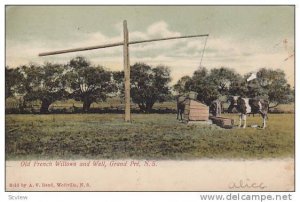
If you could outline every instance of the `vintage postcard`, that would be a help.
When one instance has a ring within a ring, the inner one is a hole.
[[[254,191],[295,191],[295,184],[295,6],[291,5],[269,6],[217,6],[103,6],[5,5],[5,187],[6,191]]]

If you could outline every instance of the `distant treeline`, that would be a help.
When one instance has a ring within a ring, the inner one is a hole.
[[[31,64],[27,65],[22,65],[14,68],[8,67],[5,68],[5,93],[6,99],[11,98],[18,100],[17,107],[6,107],[6,113],[80,113],[84,112],[99,113],[122,113],[124,109],[118,108],[91,108],[91,104],[104,102],[109,98],[118,97],[122,99],[124,96],[124,71],[112,71],[102,66],[98,66],[91,64],[85,57],[77,57],[72,59],[66,64],[60,64],[46,63],[42,65]],[[137,106],[133,111],[142,112],[172,113],[175,109],[169,108],[153,109],[154,104],[169,101],[175,101],[175,94],[186,95],[193,90],[197,95],[196,99],[208,105],[215,99],[223,99],[224,102],[229,95],[238,95],[247,97],[268,99],[273,104],[271,108],[284,103],[289,103],[294,101],[294,89],[288,84],[283,71],[264,68],[260,69],[256,74],[256,78],[247,82],[247,78],[252,74],[250,73],[242,75],[229,68],[224,67],[211,69],[210,71],[203,67],[195,71],[192,77],[188,76],[184,76],[173,86],[170,85],[171,79],[170,72],[170,68],[163,65],[154,67],[143,63],[137,63],[131,66],[131,102]],[[69,98],[82,103],[82,107],[67,107],[59,109],[54,109],[50,107],[54,102],[68,100]],[[37,101],[40,103],[37,109],[30,104]]]

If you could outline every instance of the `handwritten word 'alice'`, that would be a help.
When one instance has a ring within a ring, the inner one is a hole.
[[[265,189],[266,187],[263,182],[258,183],[256,182],[252,182],[250,179],[242,180],[242,179],[238,181],[240,182],[233,182],[229,184],[229,189],[248,189],[246,188],[251,189],[251,188],[254,189]]]

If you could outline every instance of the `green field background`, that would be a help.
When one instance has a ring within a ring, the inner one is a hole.
[[[45,115],[31,114],[17,115],[6,115],[6,143],[5,147],[7,160],[22,159],[73,159],[92,158],[117,159],[126,158],[149,159],[188,159],[211,158],[261,158],[294,157],[294,137],[295,131],[294,114],[268,114],[267,129],[252,128],[251,125],[261,125],[262,121],[260,115],[248,116],[246,129],[235,128],[231,129],[224,129],[215,125],[203,124],[187,124],[176,121],[176,114],[132,114],[132,123],[124,123],[122,114],[51,114]],[[238,114],[224,114],[223,116],[233,118],[238,125]]]

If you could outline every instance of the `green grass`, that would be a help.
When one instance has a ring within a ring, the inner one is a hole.
[[[115,108],[120,107],[124,107],[124,101],[120,98],[115,97],[113,98],[109,98],[104,102],[95,102],[91,104],[91,108],[111,108],[111,107]],[[57,101],[56,101],[50,105],[50,108],[59,109],[66,108],[66,109],[74,106],[80,108],[82,108],[83,104],[82,102],[73,100],[74,99],[67,99],[69,100]],[[153,109],[167,109],[165,108],[176,110],[176,102],[175,100],[173,101],[168,101],[160,103],[155,103],[153,107]],[[16,108],[16,110],[19,106],[19,102],[17,99],[13,98],[9,98],[7,99],[6,100],[6,108]],[[40,101],[35,101],[33,102],[29,102],[28,105],[29,106],[33,105],[35,109],[39,109],[41,104]],[[131,107],[134,108],[139,109],[137,104],[131,103]]]
[[[132,114],[133,123],[127,123],[123,122],[123,115],[115,114],[57,114],[55,115],[6,115],[6,159],[54,159],[61,158],[65,159],[94,158],[112,158],[165,159],[186,159],[209,158],[248,158],[281,157],[292,157],[294,154],[294,114],[270,114],[266,130],[248,127],[245,129],[233,128],[235,129],[223,129],[213,125],[188,125],[177,121],[175,114]],[[261,118],[257,115],[254,117],[250,116],[247,120],[247,125],[257,124],[261,124]],[[237,125],[238,115],[225,115],[235,119]]]
[[[91,108],[109,108],[124,107],[124,104],[122,99],[117,97],[112,97],[114,98],[109,98],[104,102],[99,102],[97,103],[95,102],[91,104]],[[73,106],[80,108],[83,106],[82,102],[73,100],[74,99],[68,99],[70,100],[57,101],[51,104],[50,107],[56,109],[69,108]],[[174,100],[172,101],[168,101],[160,103],[155,103],[153,107],[153,109],[171,109],[176,110],[176,101]],[[280,111],[286,113],[294,113],[295,108],[295,104],[293,103],[289,103],[291,104],[281,104],[277,107],[276,108]],[[10,98],[6,99],[6,108],[18,108],[19,102],[16,98]],[[28,103],[29,107],[31,104],[35,106],[36,109],[39,109],[41,103],[39,101],[36,101]],[[134,108],[138,109],[138,105],[133,103],[132,102],[131,107]],[[224,103],[224,106],[227,110],[228,106],[228,103]]]

